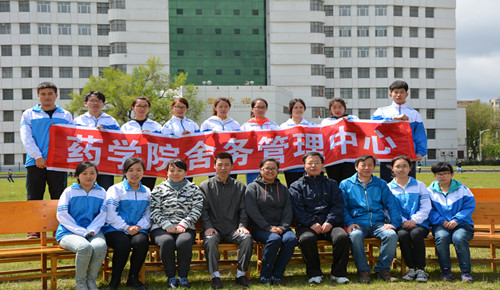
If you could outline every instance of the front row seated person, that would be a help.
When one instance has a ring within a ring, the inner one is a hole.
[[[398,202],[389,189],[385,181],[373,175],[375,167],[376,160],[373,156],[367,155],[359,156],[355,161],[355,169],[358,172],[351,177],[342,181],[339,188],[343,191],[344,205],[344,223],[347,229],[351,243],[351,248],[354,261],[360,276],[358,281],[361,283],[368,283],[371,281],[370,274],[371,269],[367,262],[364,243],[365,237],[374,237],[381,240],[381,246],[377,264],[374,270],[378,277],[386,281],[397,281],[397,279],[391,276],[389,272],[390,267],[396,252],[398,237],[396,230],[402,223],[401,213]],[[390,220],[386,220],[386,212],[388,213]]]

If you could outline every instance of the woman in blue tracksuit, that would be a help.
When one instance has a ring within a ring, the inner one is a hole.
[[[180,136],[188,134],[195,133],[200,131],[199,126],[192,120],[187,118],[186,115],[189,106],[188,102],[185,98],[179,97],[174,99],[172,103],[171,108],[173,114],[170,120],[163,125],[161,133],[164,135],[169,135]]]
[[[60,223],[56,232],[56,239],[61,247],[68,250],[76,253],[75,266],[75,271],[76,289],[90,289],[94,290],[98,289],[96,282],[97,276],[107,252],[106,242],[103,234],[100,229],[104,224],[106,217],[106,213],[104,204],[106,193],[100,186],[95,183],[98,173],[96,166],[92,162],[85,161],[78,165],[75,172],[75,176],[78,182],[67,188],[62,194],[58,203],[57,214],[57,218]]]
[[[202,123],[200,127],[200,132],[213,131],[221,132],[226,131],[240,131],[241,129],[239,123],[235,120],[229,117],[228,114],[231,108],[231,103],[229,99],[224,97],[220,97],[214,102],[213,109],[213,115]]]
[[[145,168],[143,162],[140,158],[132,157],[126,160],[123,165],[124,180],[108,189],[106,197],[106,202],[107,212],[106,223],[103,229],[108,245],[114,249],[112,263],[112,276],[108,288],[115,289],[119,286],[123,269],[127,262],[132,247],[133,251],[130,260],[130,267],[127,286],[142,289],[147,289],[146,286],[139,281],[138,275],[146,257],[149,246],[148,230],[151,226],[150,217],[150,190],[140,183]]]

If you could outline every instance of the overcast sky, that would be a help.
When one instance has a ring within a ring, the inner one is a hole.
[[[467,100],[482,99],[480,100],[487,103],[490,98],[500,97],[500,18],[499,14],[500,8],[500,0],[457,0],[456,19],[457,25],[457,29],[456,33],[457,37],[457,70],[456,74],[457,78],[457,99],[462,100]]]

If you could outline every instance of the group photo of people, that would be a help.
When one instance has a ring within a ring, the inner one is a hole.
[[[297,126],[312,127],[328,126],[340,120],[356,122],[359,117],[347,114],[347,102],[340,98],[330,99],[328,106],[329,116],[317,124],[305,119],[306,101],[297,98],[289,101],[289,119],[280,125],[267,118],[268,102],[263,98],[252,99],[249,120],[241,125],[230,117],[231,101],[223,96],[213,103],[212,116],[199,125],[186,117],[190,104],[182,97],[175,98],[170,107],[173,117],[163,125],[152,120],[148,114],[151,104],[147,96],[136,97],[131,104],[133,118],[121,126],[113,117],[105,113],[106,97],[99,91],[88,91],[83,98],[88,112],[73,119],[71,113],[56,105],[59,90],[54,83],[44,82],[37,87],[39,104],[23,113],[21,124],[21,137],[26,153],[26,191],[28,200],[43,200],[46,184],[51,199],[58,199],[57,217],[59,224],[55,237],[60,247],[76,253],[75,266],[76,289],[98,289],[98,275],[108,248],[112,248],[112,273],[107,289],[119,289],[127,262],[129,268],[125,286],[140,289],[149,288],[138,277],[151,243],[157,245],[167,282],[164,288],[188,288],[192,251],[197,235],[201,235],[209,277],[207,281],[213,289],[222,289],[225,283],[219,271],[219,243],[238,244],[237,260],[238,266],[233,280],[241,287],[248,288],[254,283],[271,286],[286,286],[287,266],[294,253],[300,249],[307,277],[303,284],[321,285],[327,278],[338,284],[369,283],[374,279],[390,282],[401,280],[427,283],[425,238],[430,234],[434,237],[442,281],[453,281],[449,244],[454,246],[459,263],[458,279],[464,282],[473,282],[469,244],[474,235],[473,212],[475,208],[474,196],[467,186],[455,179],[453,167],[447,162],[437,162],[430,168],[436,180],[427,186],[416,178],[417,165],[427,153],[427,136],[420,113],[407,105],[408,85],[405,81],[396,81],[389,86],[390,104],[375,111],[370,120],[407,121],[411,127],[415,158],[397,156],[389,162],[378,162],[376,155],[360,155],[354,161],[325,165],[325,158],[321,152],[307,152],[301,158],[303,167],[282,171],[278,158],[266,157],[262,159],[257,172],[238,176],[232,171],[235,160],[230,153],[218,150],[213,159],[213,174],[197,184],[188,174],[188,161],[178,158],[169,159],[166,168],[166,180],[144,176],[146,170],[145,161],[137,157],[129,157],[122,165],[122,178],[99,173],[98,165],[86,160],[78,164],[74,173],[75,183],[67,185],[67,172],[47,169],[47,157],[49,149],[50,127],[55,124],[66,124],[102,130],[119,130],[125,133],[160,134],[166,136],[182,136],[199,132],[278,130]],[[260,273],[255,282],[247,276],[256,242],[264,245]],[[373,270],[368,264],[364,242],[365,238],[378,238],[381,242],[378,259]],[[320,240],[331,241],[333,263],[328,273],[323,272],[318,246]],[[403,277],[396,277],[389,272],[399,246],[408,269]],[[353,273],[347,274],[350,258],[357,270],[357,281],[351,281]],[[28,238],[40,238],[40,233],[28,233]],[[201,223],[202,232],[197,232],[196,223]]]

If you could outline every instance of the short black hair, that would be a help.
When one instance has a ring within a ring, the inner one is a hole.
[[[447,162],[441,161],[436,163],[431,166],[431,170],[433,174],[436,174],[440,172],[448,172],[453,173],[454,171],[452,165]]]
[[[289,105],[289,109],[288,107],[290,118],[292,115],[293,107],[294,107],[296,103],[300,103],[304,106],[304,110],[306,110],[306,106],[304,101],[301,99],[296,99],[298,98],[290,100]]]
[[[358,166],[360,162],[363,162],[367,160],[368,159],[372,159],[375,165],[377,162],[377,161],[375,157],[370,155],[363,155],[356,158],[355,163],[356,168]]]
[[[54,83],[50,82],[41,82],[37,87],[37,95],[41,89],[45,89],[48,88],[53,89],[56,94],[57,94],[57,87]]]
[[[123,173],[124,175],[127,173],[131,166],[132,166],[137,163],[140,163],[143,169],[144,170],[145,170],[145,166],[143,161],[141,158],[135,157],[131,157],[127,159],[126,159],[123,165]]]
[[[389,88],[390,92],[392,93],[394,89],[405,89],[406,92],[408,92],[409,87],[406,81],[399,80],[392,83]]]
[[[303,154],[302,161],[304,165],[306,160],[306,159],[311,156],[316,156],[320,158],[322,165],[324,162],[324,158],[321,153],[317,152],[309,152],[304,155]]]
[[[412,164],[411,160],[407,156],[401,155],[402,156],[398,156],[392,159],[390,163],[390,166],[393,167],[396,161],[400,160],[404,160],[409,164],[410,168],[412,168]]]
[[[98,170],[95,164],[89,161],[84,161],[77,165],[74,176],[77,178],[77,182],[80,183],[80,181],[78,177],[80,174],[90,167],[94,167],[97,174],[98,174]],[[10,171],[10,168],[9,169]]]
[[[268,103],[265,99],[261,98],[258,98],[254,99],[251,103],[251,108],[254,108],[259,100],[260,101],[261,101],[265,103],[267,109],[268,107]],[[253,112],[250,112],[250,114],[251,118],[255,117],[255,116]]]
[[[105,103],[105,95],[102,93],[98,91],[90,91],[86,93],[84,97],[84,101],[87,102],[90,96],[94,95],[100,100],[104,103]]]
[[[227,152],[221,152],[216,155],[215,154],[214,161],[214,166],[216,163],[218,158],[219,159],[229,159],[231,163],[232,166],[233,164],[233,159],[231,154]]]
[[[170,166],[171,165],[172,165],[176,167],[185,171],[187,171],[187,164],[183,159],[177,158],[175,159],[171,159],[173,160],[168,161],[167,166],[167,172]]]
[[[279,169],[280,163],[277,159],[271,157],[267,157],[263,159],[262,159],[260,163],[259,168],[262,168],[265,163],[268,162],[274,162],[277,166],[278,170]]]

